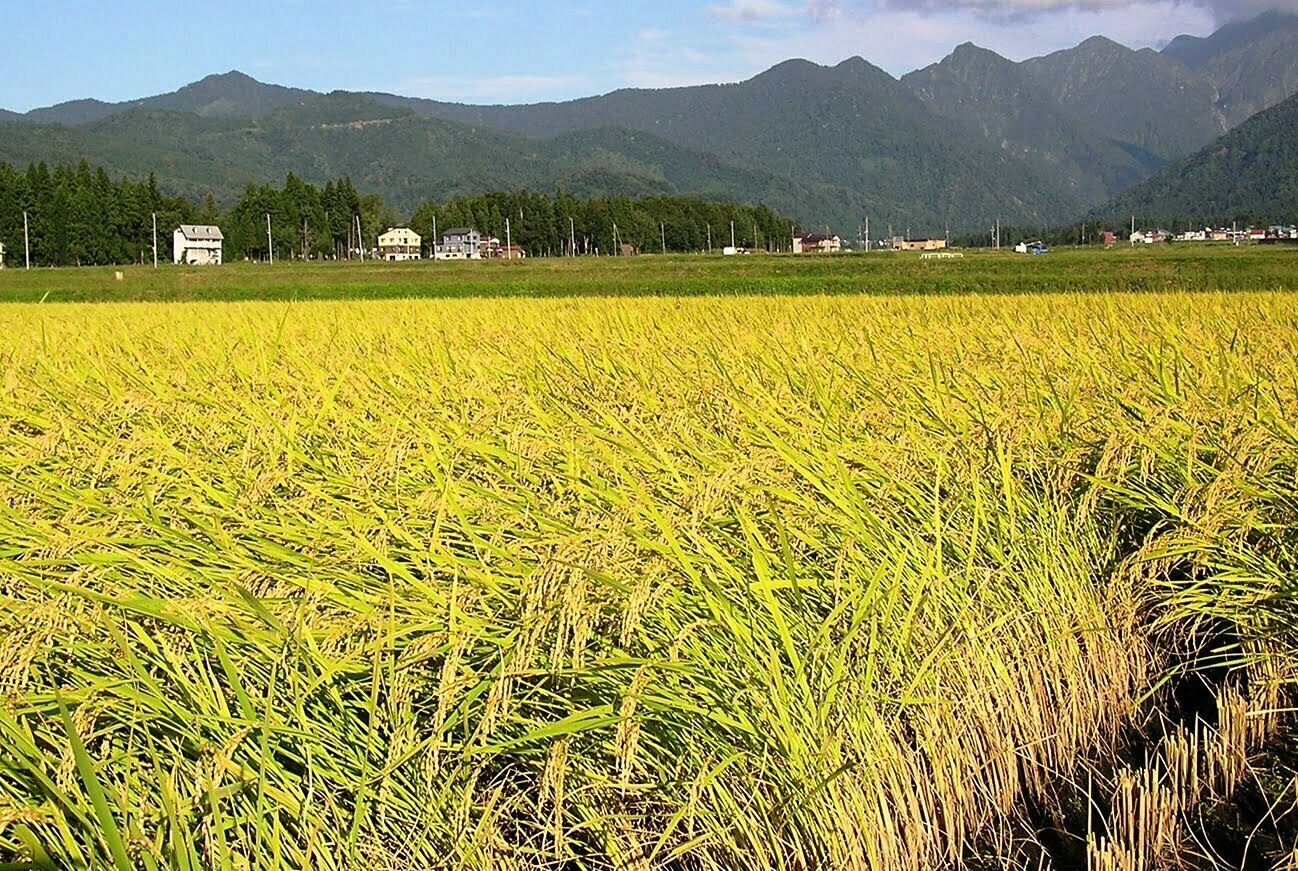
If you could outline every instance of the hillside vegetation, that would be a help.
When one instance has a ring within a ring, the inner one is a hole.
[[[208,77],[171,93],[114,104],[84,99],[25,113],[0,113],[0,160],[20,165],[35,161],[103,164],[113,173],[156,174],[165,191],[198,200],[210,194],[227,206],[247,184],[277,181],[291,172],[312,183],[347,175],[403,213],[424,201],[504,190],[564,190],[582,197],[691,195],[767,205],[803,223],[855,237],[864,221],[917,235],[980,230],[998,221],[1037,226],[1071,220],[1207,143],[1252,114],[1292,95],[1298,87],[1298,17],[1270,12],[1252,21],[1229,24],[1208,38],[1181,37],[1162,52],[1132,50],[1100,36],[1051,55],[1015,63],[969,44],[900,81],[858,57],[829,68],[793,59],[741,83],[649,90],[631,89],[560,103],[513,106],[472,106],[380,93],[317,93],[261,83],[237,72]]]
[[[1188,220],[1202,224],[1222,225],[1236,220],[1247,225],[1298,221],[1298,100],[1298,95],[1252,118],[1216,142],[1193,155],[1164,168],[1147,181],[1122,194],[1097,214],[1120,221],[1123,216],[1137,215],[1142,222],[1164,222],[1171,224]]]

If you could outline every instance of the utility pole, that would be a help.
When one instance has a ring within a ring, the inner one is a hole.
[[[272,266],[274,262],[273,249],[273,241],[271,231],[271,220],[268,212],[266,215],[269,261]]]
[[[364,242],[362,228],[361,218],[359,214],[355,216],[355,218],[357,245],[360,255],[360,259],[363,263],[365,257]]]
[[[506,246],[507,254],[507,259],[512,259],[512,241],[510,220],[507,216],[506,221],[507,248]]]
[[[710,223],[707,223],[707,243],[708,251],[709,255],[712,254],[712,237]]]
[[[152,236],[153,258],[153,268],[158,269],[157,236],[157,226],[156,211],[152,215]]]
[[[735,238],[735,232],[734,223],[733,219],[730,223],[731,247],[732,249],[736,249]]]
[[[570,215],[570,256],[576,257],[575,234],[575,224],[574,220]]]
[[[665,223],[660,223],[660,232],[662,243],[662,252],[665,256],[666,253],[665,234]]]
[[[23,213],[24,229],[25,268],[26,270],[30,270],[30,249],[28,223],[28,214],[25,210]]]
[[[1130,240],[1130,245],[1134,248],[1135,242],[1134,236],[1135,234],[1135,219],[1133,213],[1131,221],[1131,230],[1129,238]]]
[[[869,253],[871,249],[870,222],[869,216],[867,216],[865,222],[865,241],[866,253]]]

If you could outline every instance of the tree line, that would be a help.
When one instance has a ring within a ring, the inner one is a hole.
[[[790,249],[794,223],[763,205],[748,206],[675,196],[661,196],[638,199],[622,196],[582,200],[560,190],[552,195],[527,192],[501,192],[454,198],[445,203],[428,202],[416,209],[409,226],[423,237],[426,244],[451,227],[470,227],[522,247],[531,256],[557,256],[619,253],[624,244],[639,252],[694,252],[724,248],[733,242],[738,247],[773,251]]]
[[[248,183],[238,201],[223,211],[210,195],[200,205],[162,192],[153,173],[146,180],[112,179],[102,167],[92,170],[84,160],[77,166],[34,163],[22,170],[0,162],[0,236],[10,266],[23,261],[24,217],[33,266],[103,265],[152,262],[154,219],[156,214],[158,259],[172,261],[172,231],[181,224],[215,224],[223,228],[225,260],[268,259],[273,248],[275,259],[320,259],[353,257],[374,249],[379,234],[399,222],[378,194],[362,195],[346,176],[318,187],[290,173],[282,186]],[[665,196],[637,199],[624,196],[582,199],[560,191],[553,193],[501,192],[423,204],[407,224],[422,236],[428,254],[439,233],[456,226],[468,226],[520,246],[530,257],[620,253],[626,244],[638,252],[719,250],[733,243],[749,249],[788,250],[794,223],[767,208]]]
[[[52,171],[43,162],[30,165],[25,172],[0,162],[0,241],[5,245],[8,262],[22,259],[24,248],[24,212],[33,263],[44,265],[118,264],[151,260],[153,215],[157,214],[160,241],[165,232],[170,251],[170,231],[178,223],[192,221],[200,211],[184,199],[162,194],[152,173],[146,181],[112,180],[102,167],[92,172],[83,160],[78,166],[56,165]]]

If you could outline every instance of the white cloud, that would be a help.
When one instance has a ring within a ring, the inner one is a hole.
[[[373,89],[409,96],[449,102],[483,102],[511,104],[553,99],[556,93],[585,93],[591,84],[585,77],[524,74],[508,74],[485,77],[431,76],[414,77]]]
[[[884,0],[889,8],[930,12],[934,14],[945,14],[955,10],[971,11],[982,17],[1003,21],[1016,20],[1069,11],[1137,10],[1143,4],[1120,0]],[[1298,0],[1178,0],[1160,5],[1208,11],[1216,24],[1233,19],[1250,18],[1269,8],[1298,13]]]
[[[812,0],[792,5],[774,0],[731,0],[727,5],[712,5],[707,7],[707,11],[715,17],[732,21],[753,23],[784,22],[799,19],[805,19],[814,22],[825,22],[837,17],[839,10],[837,0]]]

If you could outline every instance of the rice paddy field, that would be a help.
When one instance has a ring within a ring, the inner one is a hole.
[[[1298,777],[1293,692],[1298,654],[1298,252],[1112,253],[1014,259],[990,254],[936,264],[898,258],[689,258],[528,264],[248,267],[212,270],[0,272],[0,868],[356,869],[1114,869],[1298,867]]]

